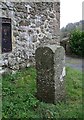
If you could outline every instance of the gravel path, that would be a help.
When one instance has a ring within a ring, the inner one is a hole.
[[[66,66],[73,67],[71,68],[77,69],[82,71],[83,70],[84,72],[84,66],[83,62],[84,64],[84,59],[77,58],[67,57],[67,55],[65,59],[66,65]]]

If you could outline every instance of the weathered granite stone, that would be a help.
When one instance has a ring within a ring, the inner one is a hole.
[[[36,62],[37,78],[37,95],[38,99],[49,103],[56,103],[56,102],[64,99],[65,97],[64,80],[65,73],[64,58],[64,51],[63,47],[54,45],[48,45],[46,46],[45,46],[37,48],[35,55]]]

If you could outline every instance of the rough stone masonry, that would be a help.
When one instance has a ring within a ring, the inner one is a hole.
[[[65,89],[64,84],[65,68],[65,60],[64,55],[65,55],[63,47],[55,45],[46,45],[48,46],[44,46],[37,48],[35,58],[36,58],[36,62],[37,78],[37,96],[39,100],[50,103],[56,103],[56,102],[64,99],[65,97]]]
[[[13,70],[16,70],[27,67],[31,64],[29,63],[34,63],[34,59],[35,53],[36,48],[37,48],[42,45],[51,44],[55,44],[59,45],[60,41],[60,6],[60,2],[48,2],[48,0],[43,0],[44,2],[37,0],[35,0],[39,2],[32,2],[34,0],[31,0],[31,2],[11,2],[13,0],[11,0],[4,2],[0,2],[0,17],[11,18],[12,32],[12,51],[8,53],[3,53],[3,55],[0,49],[0,70],[3,66],[3,68],[9,68]],[[1,45],[0,43],[0,47],[1,49]],[[2,40],[1,37],[0,40]]]

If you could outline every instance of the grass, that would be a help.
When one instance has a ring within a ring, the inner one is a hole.
[[[2,109],[2,114],[3,118],[26,118],[31,120],[36,118],[45,120],[46,119],[53,119],[58,120],[56,119],[61,118],[65,120],[65,118],[76,118],[79,120],[83,117],[82,108],[82,72],[68,68],[66,69],[67,73],[65,80],[66,80],[65,85],[67,94],[66,101],[57,103],[56,105],[52,104],[46,104],[48,103],[41,102],[35,97],[36,89],[36,72],[35,68],[30,67],[17,72],[14,74],[7,74],[3,76],[2,83],[2,93],[3,97],[2,100],[3,104]]]

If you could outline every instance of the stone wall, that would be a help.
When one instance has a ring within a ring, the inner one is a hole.
[[[27,67],[32,63],[34,63],[34,57],[36,48],[43,45],[50,44],[55,44],[59,45],[60,41],[60,34],[59,30],[60,26],[60,3],[58,2],[0,2],[0,17],[2,17],[11,18],[12,22],[12,52],[8,53],[0,54],[0,66],[1,66],[13,69],[13,70],[22,68]]]

